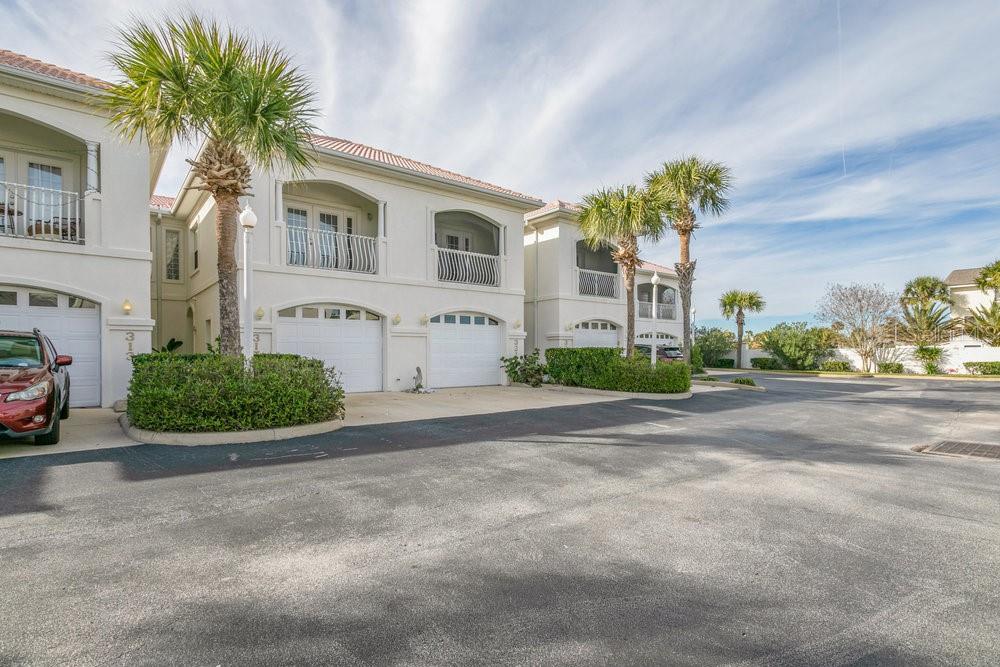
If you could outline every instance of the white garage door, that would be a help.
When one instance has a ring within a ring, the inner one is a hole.
[[[498,321],[485,315],[473,313],[452,313],[433,317],[430,323],[430,346],[429,381],[431,387],[442,387],[498,385],[500,377],[500,327]]]
[[[383,387],[382,378],[382,322],[379,315],[357,307],[332,304],[313,304],[279,311],[276,344],[278,353],[289,353],[322,360],[326,366],[332,366],[339,372],[346,392],[382,391]]]
[[[98,303],[81,298],[39,289],[0,285],[0,329],[24,331],[30,331],[37,328],[51,339],[58,353],[73,356],[73,364],[68,368],[70,379],[70,401],[72,407],[99,406],[101,401],[100,388],[101,346],[100,341],[100,315]]]
[[[574,347],[619,347],[618,328],[615,324],[605,321],[595,320],[582,322],[575,326],[574,335]]]

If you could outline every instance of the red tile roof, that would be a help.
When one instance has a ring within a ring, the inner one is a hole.
[[[155,194],[150,197],[150,207],[167,210],[171,210],[176,197],[164,195]]]
[[[580,211],[580,206],[577,204],[557,199],[549,202],[543,206],[535,210],[531,211],[524,216],[526,220],[537,218],[558,210],[564,210],[576,213]]]
[[[665,266],[649,262],[643,261],[638,269],[643,270],[651,271],[666,274],[672,276],[676,275],[675,269]]]
[[[519,199],[541,202],[537,197],[521,193],[493,184],[430,165],[373,147],[343,139],[320,135],[310,135],[311,142],[317,147],[407,170],[415,173],[448,180],[462,185],[471,186]]]
[[[79,85],[100,89],[107,88],[110,84],[99,79],[51,64],[20,54],[8,50],[0,49],[0,65],[61,80]]]

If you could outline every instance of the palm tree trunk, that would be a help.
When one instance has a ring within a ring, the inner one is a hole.
[[[738,343],[736,357],[736,368],[741,370],[742,366],[743,338],[744,334],[744,314],[742,308],[738,308],[736,315],[736,320],[738,332],[737,337]]]
[[[690,313],[692,289],[695,266],[695,262],[690,261],[690,233],[679,233],[680,260],[675,266],[679,281],[679,287],[683,316],[683,352],[685,361],[690,363],[691,357],[691,324]]]
[[[216,222],[218,277],[219,285],[220,349],[222,354],[237,355],[241,353],[239,324],[239,300],[237,280],[237,269],[235,251],[239,206],[237,196],[226,193],[220,193],[215,196],[217,209]]]
[[[635,277],[635,266],[627,263],[623,268],[623,273],[625,288],[625,293],[627,304],[626,335],[626,357],[631,358],[634,352],[635,336],[635,301],[634,297]]]

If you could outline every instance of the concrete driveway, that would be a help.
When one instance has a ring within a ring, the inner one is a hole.
[[[135,444],[132,440],[125,436],[117,420],[118,415],[110,409],[102,408],[75,408],[71,410],[70,418],[61,423],[61,436],[59,444],[47,446],[35,445],[32,439],[20,439],[0,438],[0,459],[27,456],[47,455],[59,453],[121,447]]]
[[[1000,384],[763,379],[770,392],[710,391],[671,405],[635,400],[348,428],[329,435],[282,443],[194,448],[142,446],[0,461],[0,616],[0,664],[524,664],[997,665],[1000,654],[1000,463],[913,453],[909,447],[949,437],[1000,443]]]

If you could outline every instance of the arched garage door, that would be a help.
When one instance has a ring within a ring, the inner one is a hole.
[[[461,312],[439,315],[432,318],[429,325],[430,335],[429,385],[433,387],[447,387],[493,385],[499,385],[501,348],[499,321],[483,314]]]
[[[618,332],[618,327],[612,323],[600,320],[593,320],[579,323],[575,325],[574,334],[574,347],[619,347]]]
[[[346,392],[382,391],[383,387],[382,378],[382,321],[379,315],[359,307],[334,304],[312,304],[280,310],[278,316],[276,346],[277,352],[294,354],[319,359],[339,372]]]
[[[101,358],[101,331],[99,306],[94,302],[83,298],[40,289],[0,285],[0,329],[7,330],[30,331],[37,328],[51,339],[58,353],[73,356],[73,364],[68,368],[70,379],[70,404],[74,407],[99,406],[101,401],[100,382]]]

